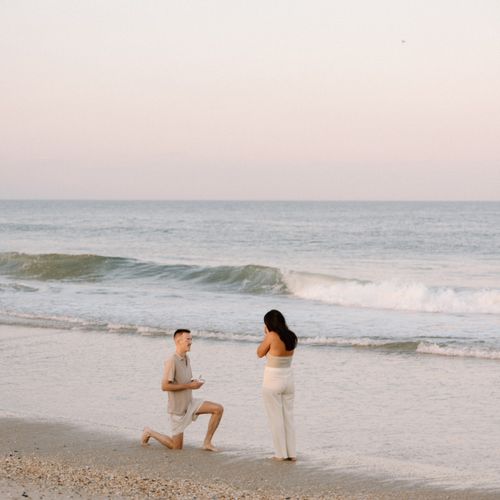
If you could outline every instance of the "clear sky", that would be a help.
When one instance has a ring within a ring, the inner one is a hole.
[[[220,199],[445,200],[500,200],[500,0],[287,0],[178,0],[1,0],[0,9],[0,198]]]

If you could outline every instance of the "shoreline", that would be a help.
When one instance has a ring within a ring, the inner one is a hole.
[[[290,498],[389,499],[498,499],[498,492],[442,489],[412,484],[395,479],[391,481],[334,471],[317,470],[300,463],[277,463],[264,459],[241,458],[225,452],[211,453],[190,446],[182,451],[170,451],[155,442],[146,447],[140,446],[140,435],[134,440],[100,430],[92,431],[71,424],[12,417],[0,417],[1,466],[0,471],[0,493],[3,498],[21,498],[24,494],[31,498],[67,498],[78,497],[145,498],[246,498],[251,499]]]

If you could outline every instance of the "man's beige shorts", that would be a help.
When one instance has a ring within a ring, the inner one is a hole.
[[[196,420],[198,416],[196,413],[204,402],[203,400],[198,398],[194,398],[191,402],[187,409],[186,413],[183,415],[170,414],[171,431],[171,435],[175,436],[183,433],[186,428],[194,421]]]

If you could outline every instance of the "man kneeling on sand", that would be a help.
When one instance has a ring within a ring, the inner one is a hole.
[[[179,329],[174,332],[175,353],[166,360],[161,385],[162,391],[168,391],[168,412],[170,416],[172,437],[166,436],[147,427],[143,430],[142,444],[146,446],[152,437],[170,449],[183,449],[183,433],[187,426],[201,414],[211,414],[205,439],[203,449],[210,451],[218,451],[212,444],[212,438],[218,426],[223,414],[223,407],[219,404],[192,397],[192,391],[201,388],[204,380],[193,380],[190,362],[187,352],[191,350],[192,336],[188,329]]]

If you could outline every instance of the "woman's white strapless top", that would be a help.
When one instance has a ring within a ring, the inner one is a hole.
[[[292,361],[293,356],[276,356],[268,354],[266,355],[267,359],[266,367],[277,368],[287,368],[291,367]]]

